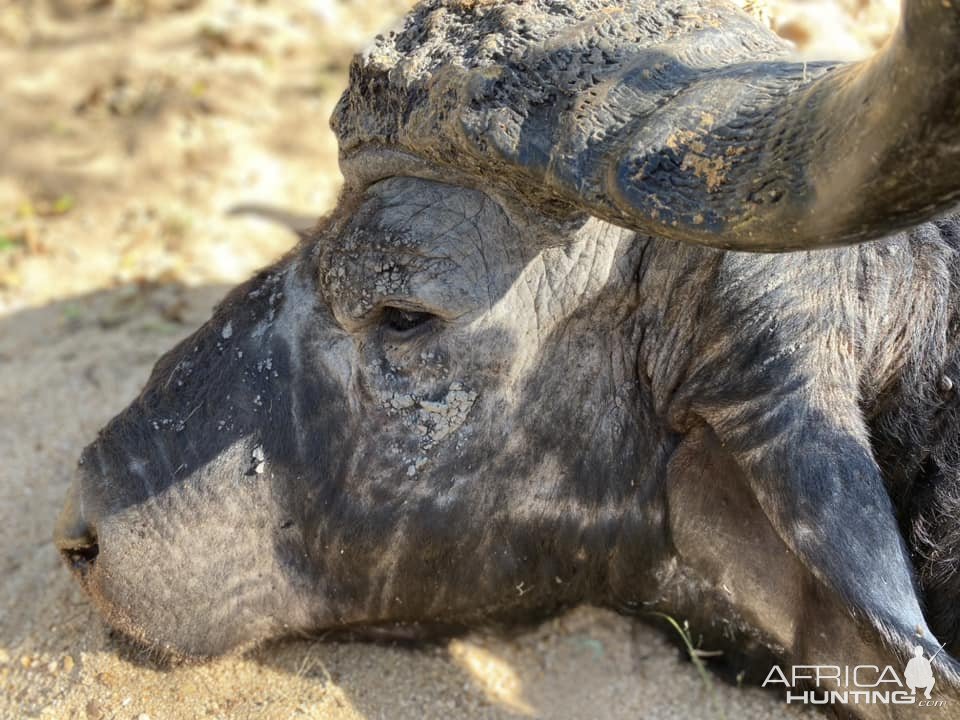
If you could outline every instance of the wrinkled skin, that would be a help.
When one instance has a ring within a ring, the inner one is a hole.
[[[730,668],[762,680],[773,659],[899,663],[884,646],[908,646],[919,628],[926,645],[939,646],[920,609],[922,602],[952,609],[935,621],[950,649],[956,649],[956,579],[921,600],[897,522],[946,511],[951,480],[931,478],[929,465],[901,478],[910,444],[896,428],[924,410],[890,394],[914,372],[936,383],[955,358],[953,340],[938,345],[933,325],[910,328],[908,297],[931,308],[950,305],[959,247],[955,221],[871,245],[806,255],[735,254],[641,237],[589,217],[551,219],[474,188],[411,177],[393,177],[345,197],[336,213],[288,257],[233,292],[204,327],[161,360],[140,399],[110,424],[86,452],[76,492],[99,546],[96,559],[66,552],[85,587],[117,628],[176,655],[209,656],[290,632],[373,626],[404,637],[495,620],[527,619],[576,602],[592,602],[631,612],[663,610],[687,619],[710,642],[726,649]],[[932,527],[942,553],[957,551],[956,522]],[[873,458],[894,446],[883,428],[898,434],[896,463],[882,477]],[[883,333],[858,321],[866,310],[886,317]],[[915,498],[938,489],[942,498],[915,509]],[[952,660],[940,654],[939,677],[950,677]],[[956,311],[920,319],[942,327]]]

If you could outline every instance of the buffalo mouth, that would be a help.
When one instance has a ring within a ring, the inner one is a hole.
[[[83,579],[89,574],[99,554],[100,548],[98,535],[96,527],[86,516],[80,496],[80,482],[74,482],[71,486],[66,501],[57,521],[54,532],[54,543],[67,565],[75,575]]]
[[[80,481],[75,481],[70,488],[66,501],[56,523],[53,539],[63,561],[88,597],[109,626],[127,641],[144,653],[167,660],[179,657],[179,653],[171,653],[168,649],[150,641],[143,629],[106,596],[98,579],[99,573],[100,539],[98,529],[84,511],[84,506],[80,499]]]

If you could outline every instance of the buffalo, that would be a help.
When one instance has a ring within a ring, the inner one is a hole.
[[[85,449],[54,536],[66,563],[112,627],[161,652],[183,658],[206,658],[284,635],[328,630],[414,639],[480,625],[529,621],[583,602],[687,623],[702,647],[723,652],[712,665],[759,684],[794,666],[904,668],[910,658],[922,690],[909,705],[837,701],[834,712],[865,717],[911,717],[931,676],[941,715],[960,713],[960,353],[960,190],[960,4],[953,0],[906,0],[896,36],[873,58],[858,64],[794,62],[786,44],[726,0],[427,0],[352,62],[349,85],[333,115],[345,184],[338,204],[287,256],[230,293],[203,327],[160,359],[142,394]],[[846,680],[807,673],[796,681],[822,691],[842,689]]]

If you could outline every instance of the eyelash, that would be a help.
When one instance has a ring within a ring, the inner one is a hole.
[[[383,311],[381,318],[382,325],[397,335],[409,335],[415,330],[429,323],[435,316],[431,313],[401,309],[396,307],[386,307]]]

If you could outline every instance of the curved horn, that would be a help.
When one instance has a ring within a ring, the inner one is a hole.
[[[344,169],[349,181],[351,155],[372,145],[397,149],[502,186],[548,208],[561,203],[643,233],[738,250],[768,251],[819,248],[874,239],[940,215],[960,201],[960,0],[905,0],[900,25],[888,44],[871,59],[854,65],[789,63],[785,44],[723,0],[638,0],[626,4],[608,0],[535,0],[517,5],[465,0],[435,0],[419,5],[399,32],[381,39],[352,65],[351,84],[334,113],[333,125],[340,138]]]
[[[737,187],[730,192],[707,192],[702,200],[715,226],[708,235],[694,231],[692,240],[746,251],[814,248],[875,239],[942,214],[960,201],[960,3],[955,0],[905,0],[898,29],[885,47],[869,60],[835,69],[760,110],[761,116],[744,129],[760,134],[750,151],[738,156],[730,152],[736,146],[722,125],[704,137],[706,164],[722,172],[724,157],[732,157],[747,170],[743,178],[731,167]],[[669,192],[669,179],[631,175],[640,155],[623,160],[608,175],[610,198],[621,212],[648,206],[650,194]]]

